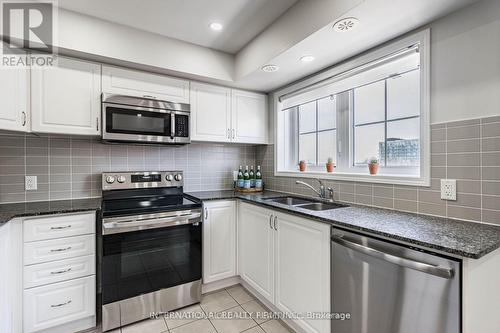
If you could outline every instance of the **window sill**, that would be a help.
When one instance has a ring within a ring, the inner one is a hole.
[[[330,180],[358,182],[375,183],[395,185],[421,186],[430,187],[430,179],[418,176],[408,175],[389,175],[383,174],[371,175],[367,173],[354,173],[338,172],[328,173],[325,171],[310,170],[310,171],[301,172],[297,171],[275,171],[274,176],[279,177],[311,178],[317,178]]]

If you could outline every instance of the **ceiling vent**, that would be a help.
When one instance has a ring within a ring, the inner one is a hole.
[[[333,28],[335,31],[340,32],[345,32],[350,31],[354,29],[359,25],[359,21],[357,18],[353,17],[349,17],[341,19],[334,23]]]

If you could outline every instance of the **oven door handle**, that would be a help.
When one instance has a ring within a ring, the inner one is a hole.
[[[124,232],[128,231],[166,227],[170,227],[188,224],[196,224],[200,222],[201,212],[196,213],[167,217],[160,218],[140,219],[134,219],[122,221],[112,222],[103,222],[103,234],[107,234]],[[124,231],[120,231],[121,228]]]

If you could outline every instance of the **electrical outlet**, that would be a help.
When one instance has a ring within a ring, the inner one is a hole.
[[[456,180],[452,179],[441,179],[441,199],[445,200],[449,200],[456,201]]]
[[[28,191],[33,190],[37,190],[37,176],[25,176],[25,190]]]

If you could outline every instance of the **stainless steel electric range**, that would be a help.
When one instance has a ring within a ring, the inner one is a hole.
[[[102,329],[106,331],[150,317],[151,313],[174,310],[200,301],[201,295],[202,249],[202,226],[201,203],[189,198],[183,194],[183,175],[181,171],[161,172],[125,172],[103,173],[102,178],[103,199],[102,204],[102,259],[101,270],[102,308]]]

